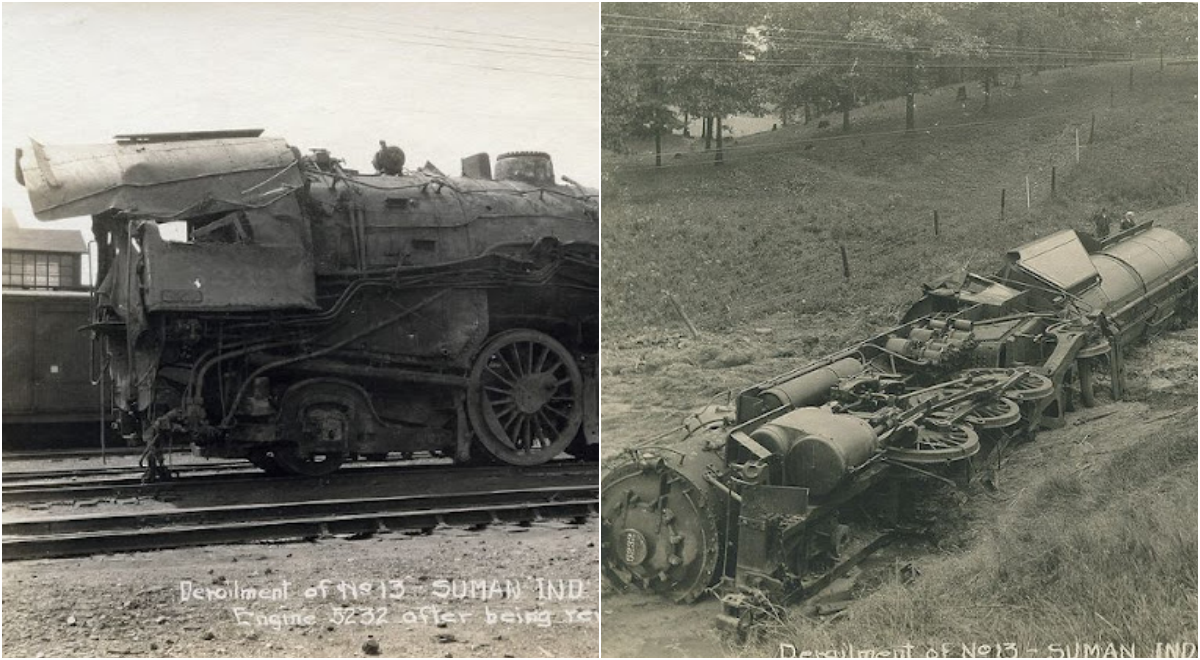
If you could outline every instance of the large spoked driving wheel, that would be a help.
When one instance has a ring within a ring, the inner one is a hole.
[[[534,465],[546,462],[563,452],[579,430],[583,414],[583,378],[571,353],[551,336],[532,330],[512,330],[496,335],[481,351],[471,371],[468,398],[468,412],[473,429],[486,451],[499,460],[513,465]]]

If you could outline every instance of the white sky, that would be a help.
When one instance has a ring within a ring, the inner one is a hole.
[[[105,143],[117,134],[259,127],[303,150],[324,146],[350,166],[368,172],[380,139],[404,149],[410,168],[431,161],[448,174],[459,175],[461,157],[482,151],[543,150],[553,154],[556,171],[587,185],[599,186],[599,8],[597,3],[229,4],[85,4],[3,3],[3,157],[0,164],[4,205],[12,208],[22,226],[90,228],[90,218],[40,223],[33,218],[26,195],[14,179],[14,151],[32,137],[45,144]]]

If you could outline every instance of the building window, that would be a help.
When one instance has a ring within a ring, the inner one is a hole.
[[[80,287],[80,281],[76,266],[78,259],[77,255],[12,251],[5,250],[3,254],[3,286],[30,289],[71,289]]]

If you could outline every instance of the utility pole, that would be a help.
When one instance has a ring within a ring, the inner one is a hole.
[[[911,132],[915,130],[915,51],[909,50],[906,55],[907,65],[907,79],[906,84],[907,88],[906,101],[906,132]]]

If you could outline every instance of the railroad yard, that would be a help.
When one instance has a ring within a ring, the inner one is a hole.
[[[596,465],[569,461],[532,468],[475,468],[468,472],[431,459],[422,465],[361,463],[319,481],[267,477],[247,464],[176,459],[174,481],[141,485],[133,458],[45,460],[24,459],[4,463],[4,654],[10,656],[291,656],[362,656],[377,643],[382,655],[465,656],[526,656],[595,655],[598,629],[595,534]],[[146,552],[109,551],[175,547]]]

